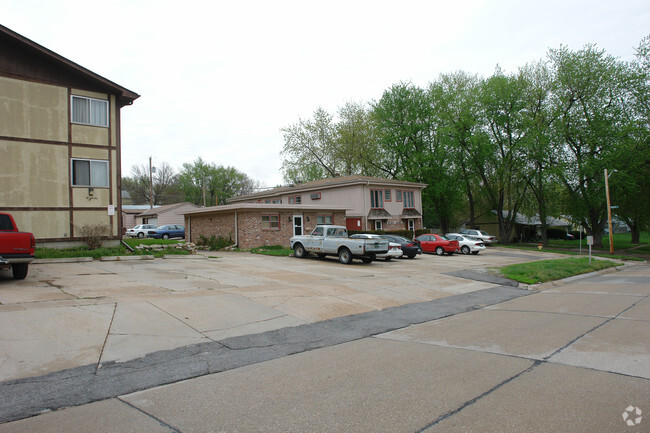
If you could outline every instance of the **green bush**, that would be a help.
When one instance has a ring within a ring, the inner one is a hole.
[[[231,238],[226,238],[221,236],[217,237],[213,235],[209,238],[203,235],[199,235],[197,240],[196,245],[201,246],[207,246],[211,250],[215,251],[223,249],[234,244]]]

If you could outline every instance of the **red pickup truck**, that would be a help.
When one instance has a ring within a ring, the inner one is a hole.
[[[11,267],[14,279],[24,279],[28,272],[28,265],[34,260],[35,246],[35,236],[31,233],[19,232],[11,215],[6,213],[0,213],[0,269]]]

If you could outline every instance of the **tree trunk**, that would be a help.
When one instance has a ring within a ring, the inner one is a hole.
[[[631,230],[631,242],[634,244],[640,244],[640,231],[638,225],[633,223],[634,224],[629,224],[629,226]]]

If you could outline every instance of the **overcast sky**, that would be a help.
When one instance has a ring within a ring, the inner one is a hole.
[[[367,102],[378,99],[393,84],[406,81],[424,87],[442,74],[460,70],[486,77],[492,74],[498,63],[507,73],[545,57],[548,49],[565,45],[576,51],[591,42],[615,56],[630,61],[641,39],[650,33],[650,0],[547,0],[539,2],[507,0],[382,1],[295,1],[273,0],[260,1],[66,0],[0,0],[1,24],[96,73],[141,95],[133,105],[122,109],[122,175],[130,175],[132,165],[147,164],[151,155],[155,165],[166,161],[176,169],[200,157],[217,165],[232,166],[270,187],[282,183],[280,151],[283,147],[282,128],[310,117],[319,105],[332,113],[348,101]]]

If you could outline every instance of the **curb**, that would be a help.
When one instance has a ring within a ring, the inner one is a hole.
[[[102,257],[101,256],[100,261],[104,262],[117,261],[131,261],[150,260],[154,260],[154,256],[152,255],[142,255],[140,256],[108,256]]]
[[[207,257],[199,254],[183,255],[176,255],[170,254],[172,255],[163,255],[162,259],[173,259],[194,260],[206,260],[209,258]]]
[[[40,259],[36,259],[31,262],[31,264],[38,264],[61,263],[71,263],[92,262],[94,259],[91,257],[74,257],[70,258],[62,258]]]

